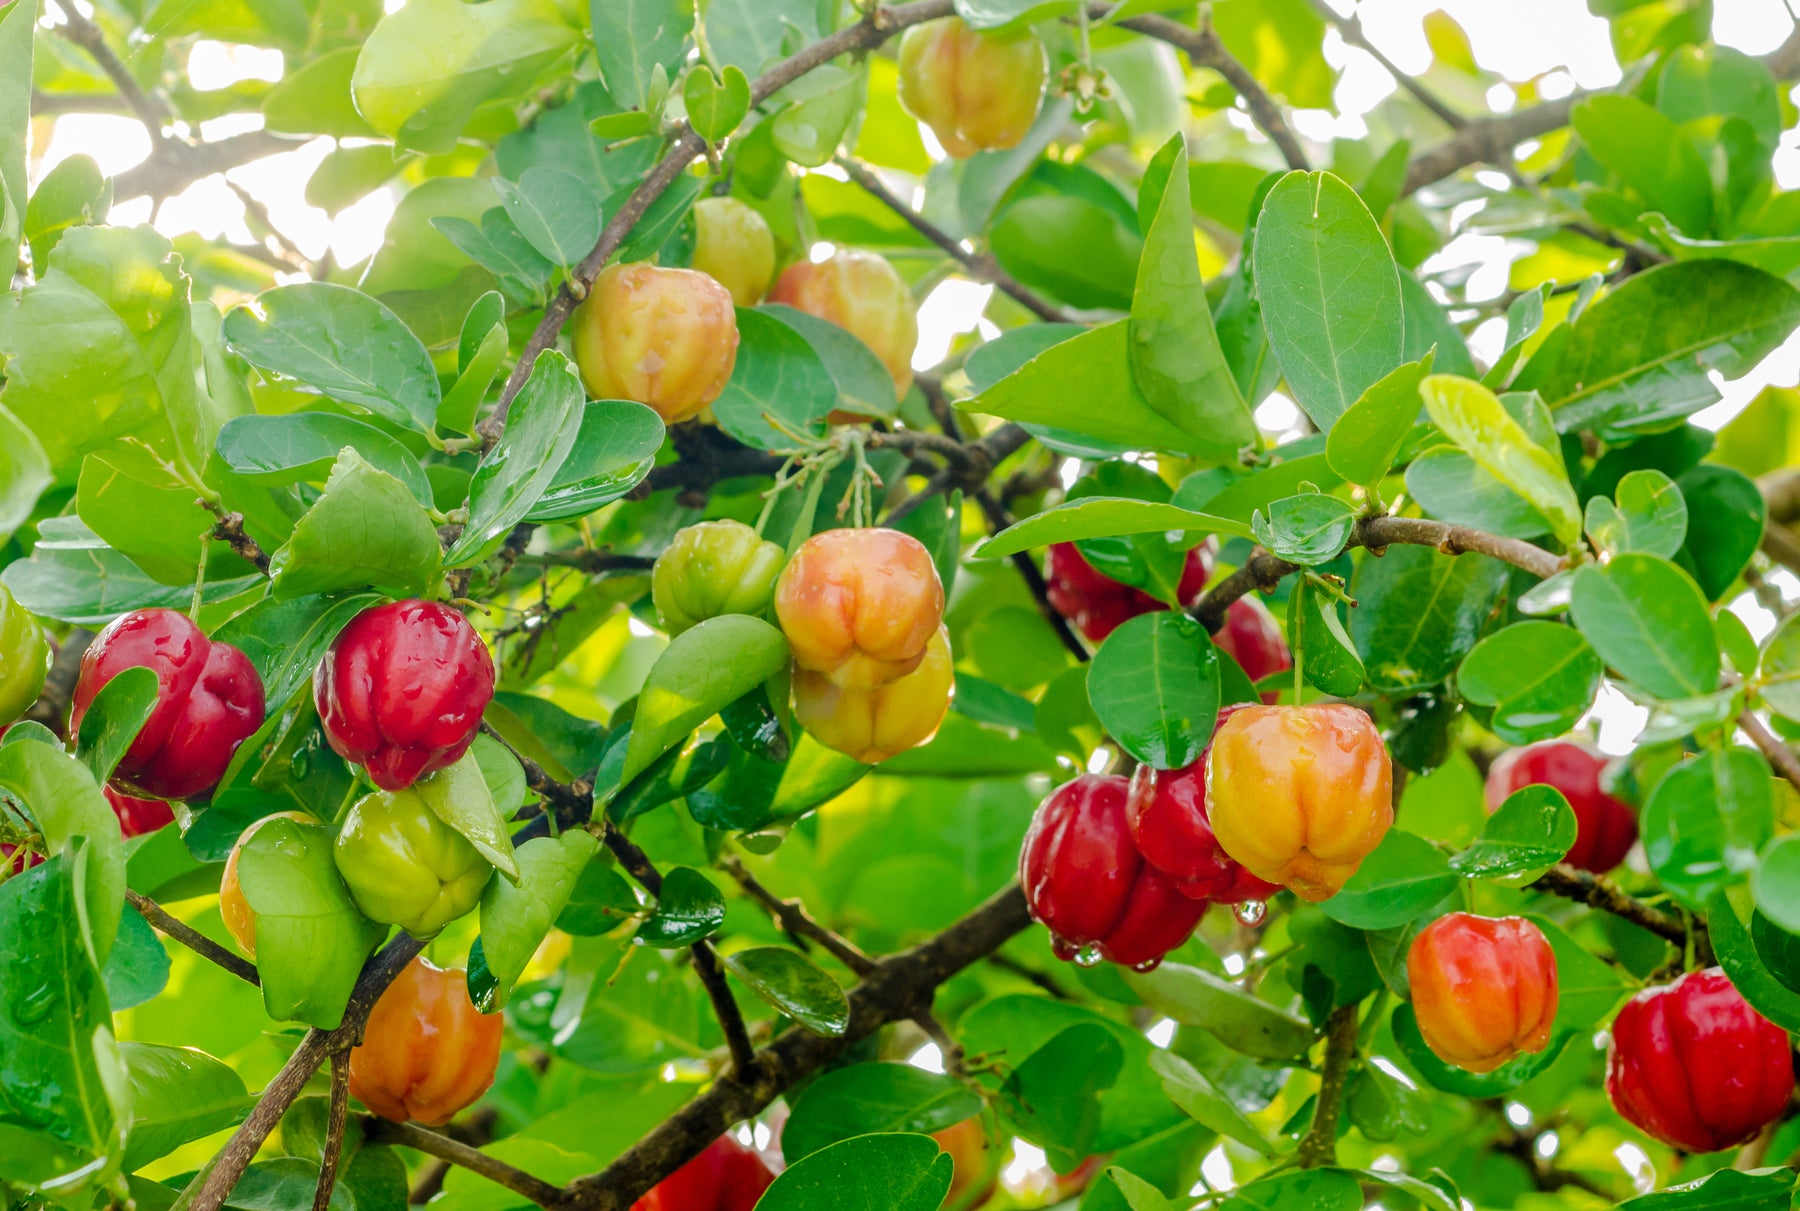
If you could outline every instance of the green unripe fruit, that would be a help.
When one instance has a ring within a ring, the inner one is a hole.
[[[780,545],[763,540],[750,526],[729,519],[699,523],[681,530],[654,565],[652,589],[654,603],[671,637],[704,621],[725,614],[762,615],[772,600],[775,583],[787,557]]]
[[[0,585],[0,724],[9,723],[23,715],[40,696],[50,664],[51,652],[46,636],[34,617],[17,604],[4,587]]]
[[[404,791],[370,793],[352,806],[335,843],[335,863],[360,912],[376,922],[399,926],[417,938],[428,938],[476,907],[494,869],[475,847],[433,810],[422,792],[430,778]]]

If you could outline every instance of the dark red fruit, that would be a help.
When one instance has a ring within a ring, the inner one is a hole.
[[[109,785],[102,789],[119,822],[123,837],[129,838],[154,832],[175,820],[170,803],[164,800],[133,797],[122,793]]]
[[[1120,964],[1148,971],[1189,937],[1208,905],[1181,894],[1172,879],[1144,861],[1127,824],[1128,780],[1117,776],[1084,775],[1054,790],[1038,807],[1024,841],[1019,875],[1033,916],[1051,931],[1054,951],[1067,960],[1085,951]]]
[[[1110,578],[1093,567],[1073,543],[1057,543],[1049,548],[1045,573],[1051,605],[1081,631],[1091,642],[1099,643],[1123,622],[1140,615],[1170,608],[1167,604],[1143,591]],[[1210,542],[1189,549],[1177,593],[1184,607],[1196,603],[1212,571],[1213,556]]]
[[[716,1140],[697,1156],[661,1182],[633,1204],[632,1211],[750,1211],[777,1176],[761,1153],[742,1144],[729,1134]]]
[[[125,614],[106,627],[85,652],[74,694],[70,731],[77,732],[84,714],[101,688],[126,668],[149,667],[158,678],[158,701],[115,773],[113,782],[121,788],[161,799],[188,799],[212,789],[224,774],[238,746],[262,725],[266,712],[261,680],[248,658],[233,645],[211,641],[186,615],[170,609],[147,609]]]
[[[1548,785],[1562,792],[1573,810],[1578,824],[1578,838],[1563,859],[1577,868],[1602,874],[1620,865],[1638,837],[1637,818],[1630,807],[1601,788],[1601,778],[1607,763],[1605,758],[1572,740],[1552,740],[1505,752],[1491,765],[1485,785],[1486,806],[1491,814],[1512,794],[1528,785]]]
[[[1131,777],[1127,806],[1127,824],[1144,860],[1173,880],[1178,891],[1193,899],[1230,904],[1266,900],[1281,889],[1250,874],[1220,847],[1211,827],[1206,784],[1206,763],[1210,745],[1194,763],[1180,769],[1165,771],[1141,764]],[[1240,707],[1231,705],[1220,711],[1216,722],[1221,725]]]
[[[1292,654],[1271,612],[1257,598],[1245,596],[1233,601],[1228,608],[1224,624],[1212,638],[1215,646],[1234,659],[1253,683],[1266,677],[1292,668]],[[1260,695],[1265,705],[1274,705],[1280,694],[1271,691]]]
[[[371,608],[357,615],[336,638],[315,673],[315,700],[329,744],[345,759],[364,766],[375,785],[389,791],[405,789],[424,775],[457,762],[471,744],[494,692],[495,670],[486,646],[461,614],[445,605],[418,600],[405,600]]]

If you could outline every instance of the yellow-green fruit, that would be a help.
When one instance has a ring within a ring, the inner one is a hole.
[[[1047,75],[1044,47],[1028,29],[1012,34],[982,33],[969,28],[960,18],[948,17],[916,25],[905,33],[899,53],[899,100],[907,112],[928,126],[949,155],[960,160],[980,151],[1011,148],[1020,143],[1037,117]]]
[[[0,585],[0,725],[9,723],[23,715],[34,704],[41,693],[51,660],[51,653],[46,636],[34,617],[17,604],[4,587]]]
[[[732,374],[740,341],[731,294],[710,276],[688,269],[662,268],[645,263],[614,264],[601,271],[586,300],[572,316],[572,347],[583,384],[591,398],[633,400],[653,408],[669,425],[691,419],[719,396]]]
[[[725,614],[762,615],[767,609],[786,556],[783,547],[760,538],[750,526],[729,519],[698,523],[680,531],[666,551],[655,562],[652,586],[653,600],[670,636],[679,634],[708,619]]]
[[[728,197],[708,197],[694,206],[696,228],[691,267],[713,278],[727,289],[737,307],[752,307],[763,298],[775,277],[776,249],[772,231],[762,215],[742,201]]]
[[[447,924],[473,910],[493,873],[493,867],[463,836],[437,815],[416,786],[402,791],[370,793],[352,806],[336,841],[334,853],[337,868],[360,911],[375,922],[399,926],[417,938],[431,938]]]

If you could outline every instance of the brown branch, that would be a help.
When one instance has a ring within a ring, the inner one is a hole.
[[[695,1156],[733,1124],[755,1115],[794,1083],[841,1056],[852,1045],[890,1022],[907,1019],[928,1006],[936,988],[962,969],[985,956],[1030,924],[1022,890],[1014,883],[936,937],[908,951],[880,959],[863,981],[847,992],[851,1015],[845,1035],[833,1039],[798,1028],[787,1030],[762,1051],[755,1081],[748,1083],[728,1074],[680,1109],[599,1173],[571,1182],[558,1206],[564,1211],[625,1211],[656,1183]]]
[[[1453,130],[1458,130],[1467,125],[1467,119],[1452,109],[1417,79],[1399,68],[1367,38],[1358,15],[1341,16],[1323,0],[1312,0],[1313,6],[1326,21],[1336,26],[1345,42],[1366,52],[1422,105]]]
[[[1626,893],[1608,878],[1575,868],[1565,863],[1559,863],[1528,885],[1528,889],[1563,897],[1609,913],[1661,937],[1679,947],[1685,946],[1690,937],[1688,927],[1680,917],[1643,903]]]
[[[236,955],[170,914],[154,901],[128,888],[124,897],[155,929],[226,971],[251,984],[260,986],[260,976],[255,965]]]
[[[765,906],[788,933],[814,941],[860,977],[875,969],[876,960],[849,941],[815,920],[800,901],[783,899],[762,885],[738,858],[727,855],[720,864],[750,896]]]
[[[614,571],[650,571],[656,562],[653,557],[630,555],[589,549],[557,551],[536,554],[521,554],[515,557],[515,563],[537,566],[572,568],[591,575]]]
[[[228,512],[215,502],[201,500],[200,503],[214,513],[217,519],[211,533],[213,538],[223,541],[239,556],[254,566],[265,577],[270,576],[270,558],[244,529],[244,515],[238,512]]]
[[[1340,1116],[1350,1065],[1355,1056],[1358,1031],[1358,1006],[1353,1004],[1337,1007],[1328,1020],[1326,1049],[1321,1072],[1321,1083],[1310,1128],[1297,1146],[1296,1161],[1301,1168],[1335,1165],[1337,1158],[1336,1149]]]
[[[69,719],[72,698],[79,676],[82,657],[95,637],[94,632],[75,626],[57,646],[52,664],[39,697],[25,717],[48,728],[59,736],[63,736]]]
[[[903,518],[930,498],[960,486],[972,489],[982,486],[995,467],[1030,440],[1030,434],[1020,426],[1009,422],[1000,426],[982,438],[963,447],[972,457],[960,465],[947,465],[929,480],[919,492],[901,503],[889,515],[890,522]]]
[[[412,1123],[396,1123],[372,1116],[363,1116],[360,1120],[366,1142],[406,1147],[470,1171],[542,1207],[552,1208],[557,1206],[562,1195],[562,1189],[462,1142]]]
[[[1800,758],[1791,747],[1774,734],[1751,710],[1744,710],[1738,717],[1738,725],[1752,741],[1779,775],[1800,790]]]
[[[1414,157],[1408,168],[1401,196],[1408,196],[1420,189],[1479,163],[1511,164],[1517,145],[1568,125],[1573,107],[1587,96],[1582,92],[1542,103],[1510,113],[1469,122],[1449,138]]]
[[[1243,100],[1252,120],[1274,143],[1291,169],[1308,170],[1310,164],[1300,144],[1278,106],[1246,67],[1233,56],[1220,40],[1210,23],[1197,30],[1162,16],[1149,15],[1120,21],[1120,26],[1167,43],[1185,52],[1195,67],[1209,68],[1223,76]],[[1101,4],[1092,9],[1098,16],[1110,9],[1111,5]]]
[[[331,1077],[326,1137],[320,1163],[320,1172],[311,1211],[327,1211],[337,1180],[346,1124],[349,1068],[347,1052],[340,1050],[332,1053],[330,1061]]]
[[[147,160],[115,178],[115,197],[121,201],[144,194],[163,197],[179,193],[197,181],[271,155],[299,149],[305,140],[288,139],[262,129],[214,141],[191,144],[172,139],[165,140],[154,149]]]
[[[112,83],[126,106],[145,127],[154,145],[165,140],[164,128],[170,119],[166,108],[146,92],[106,41],[103,31],[93,22],[84,16],[67,0],[59,0],[58,6],[67,24],[55,28],[64,38],[86,51]]]
[[[1078,322],[1071,314],[1039,297],[1005,270],[991,254],[977,253],[927,219],[890,190],[873,169],[849,156],[838,156],[835,162],[858,185],[897,214],[920,234],[953,259],[971,276],[991,284],[1043,320],[1064,323]]]

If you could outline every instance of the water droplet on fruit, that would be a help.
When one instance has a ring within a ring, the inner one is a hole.
[[[1157,957],[1132,965],[1131,970],[1137,973],[1146,974],[1154,971],[1163,963],[1163,956]]]
[[[1254,927],[1263,923],[1267,914],[1267,907],[1265,901],[1251,900],[1240,903],[1234,907],[1234,915],[1239,923],[1247,927]]]
[[[1102,961],[1103,957],[1100,947],[1095,944],[1089,944],[1079,948],[1074,957],[1074,961],[1079,967],[1090,968],[1095,967]]]
[[[1066,962],[1072,960],[1076,957],[1079,948],[1073,943],[1052,934],[1051,945],[1053,954],[1059,959]]]

